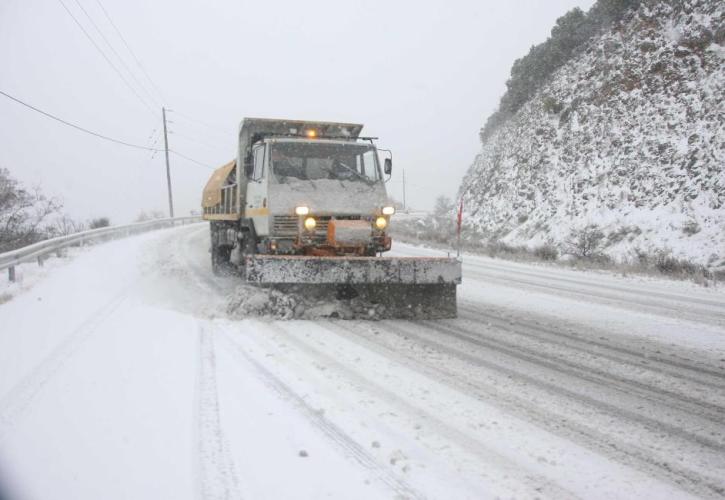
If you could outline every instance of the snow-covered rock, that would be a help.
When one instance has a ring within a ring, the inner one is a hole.
[[[722,265],[725,254],[725,35],[725,3],[717,0],[645,0],[631,17],[589,41],[580,52],[556,72],[518,112],[484,139],[482,150],[465,176],[461,189],[465,201],[464,221],[487,235],[514,244],[538,245],[549,242],[564,247],[572,230],[596,223],[606,235],[604,252],[621,260],[642,251],[665,250],[709,266]]]

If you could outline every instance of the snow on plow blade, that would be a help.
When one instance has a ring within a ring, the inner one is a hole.
[[[246,258],[243,275],[246,282],[264,285],[291,285],[310,286],[314,288],[335,288],[344,294],[384,306],[386,318],[448,318],[457,316],[456,286],[461,283],[461,261],[452,258],[390,257],[318,257],[296,256],[251,256]]]

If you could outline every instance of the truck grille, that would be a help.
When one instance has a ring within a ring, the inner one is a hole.
[[[314,240],[317,242],[324,243],[327,239],[328,226],[331,218],[329,217],[317,217],[317,225],[315,231]]]
[[[279,238],[296,238],[298,234],[298,216],[274,216],[273,221],[272,236]],[[331,217],[327,216],[316,217],[317,224],[314,235],[315,242],[324,243],[327,239],[327,233],[328,227]]]
[[[276,237],[296,237],[298,233],[298,216],[274,216],[273,221],[273,229],[272,234]]]

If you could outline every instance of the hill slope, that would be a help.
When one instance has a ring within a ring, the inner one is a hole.
[[[644,1],[629,17],[592,39],[545,83],[513,116],[484,137],[482,149],[464,179],[461,189],[465,202],[464,222],[487,237],[532,246],[550,242],[565,250],[572,231],[589,224],[597,224],[604,234],[603,251],[622,260],[640,253],[662,250],[706,264],[721,265],[725,252],[725,18],[723,3],[715,0]]]

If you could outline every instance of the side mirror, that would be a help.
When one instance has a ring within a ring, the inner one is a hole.
[[[384,161],[384,173],[389,176],[392,172],[392,159],[387,157]]]

